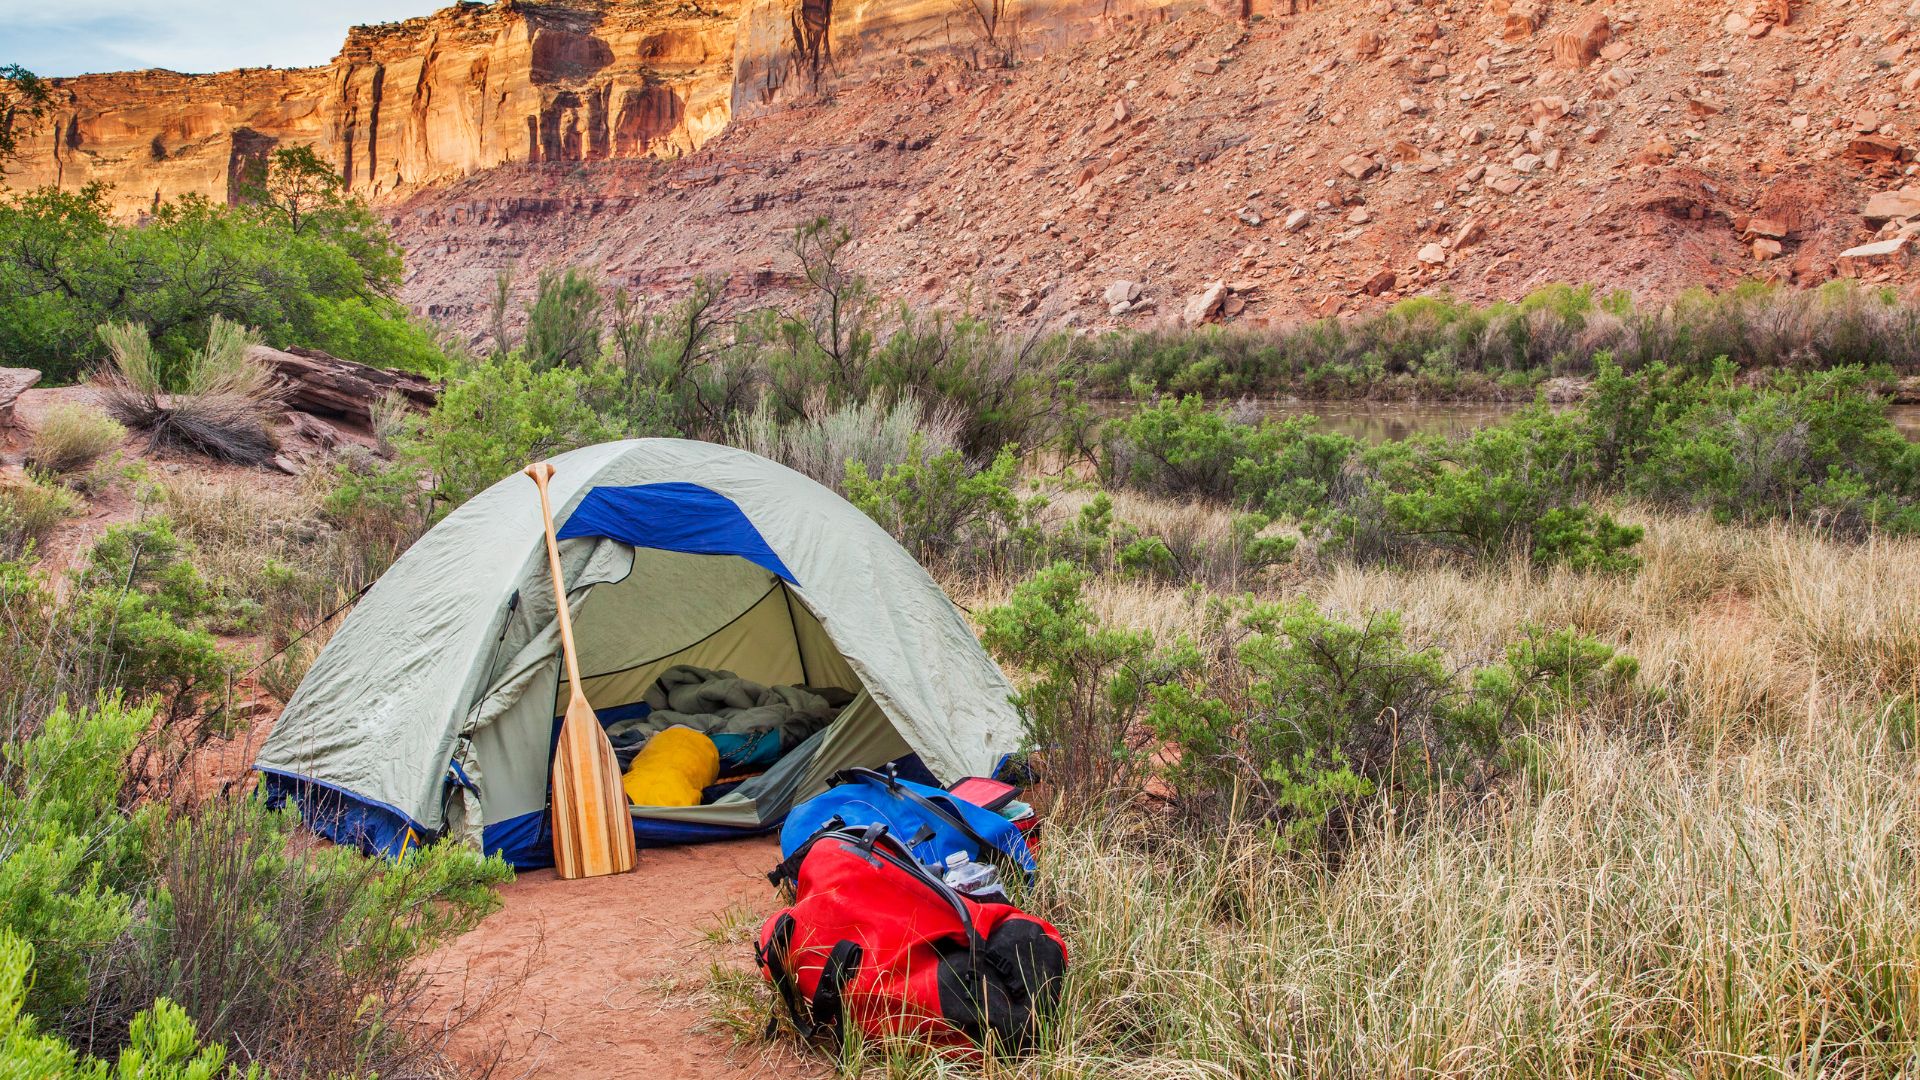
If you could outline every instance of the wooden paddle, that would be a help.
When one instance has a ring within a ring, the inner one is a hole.
[[[571,691],[552,765],[552,825],[556,874],[565,880],[631,871],[636,861],[635,839],[618,761],[607,737],[585,695],[581,681],[548,490],[553,467],[543,461],[525,469],[539,489],[549,563],[555,591],[563,655]]]

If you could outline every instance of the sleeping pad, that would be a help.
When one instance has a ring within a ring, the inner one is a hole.
[[[719,753],[722,773],[766,766],[828,724],[854,695],[844,689],[789,686],[767,686],[722,670],[677,665],[666,670],[643,694],[642,703],[650,708],[644,715],[615,721],[605,729],[624,770],[651,736],[673,726],[685,727],[710,737]]]

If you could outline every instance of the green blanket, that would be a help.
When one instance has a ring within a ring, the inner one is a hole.
[[[666,670],[641,697],[651,710],[646,716],[616,722],[606,728],[624,769],[648,738],[667,727],[678,725],[700,731],[719,741],[722,736],[743,736],[754,739],[772,732],[777,733],[780,753],[786,752],[829,723],[854,695],[844,689],[791,686],[767,686],[726,671],[679,665]]]

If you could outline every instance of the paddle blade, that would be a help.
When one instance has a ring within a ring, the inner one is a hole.
[[[552,768],[552,819],[556,873],[563,880],[631,871],[635,862],[634,834],[616,755],[585,697],[576,691],[570,702],[562,726]]]

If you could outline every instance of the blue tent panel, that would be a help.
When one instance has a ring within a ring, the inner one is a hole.
[[[483,832],[483,848],[489,854],[497,854],[518,871],[553,866],[552,839],[546,810],[541,810],[487,825]],[[699,843],[763,835],[779,828],[777,823],[760,827],[743,827],[635,818],[633,824],[637,847],[644,848]]]
[[[394,807],[371,800],[324,782],[274,770],[260,769],[268,805],[276,808],[293,801],[309,829],[343,846],[351,846],[369,854],[379,853],[394,857],[433,838],[431,833]]]
[[[762,566],[794,586],[800,584],[733,500],[703,486],[685,482],[667,482],[624,487],[595,487],[586,494],[557,532],[557,538],[605,537],[639,548],[651,548],[693,554],[736,555]]]

